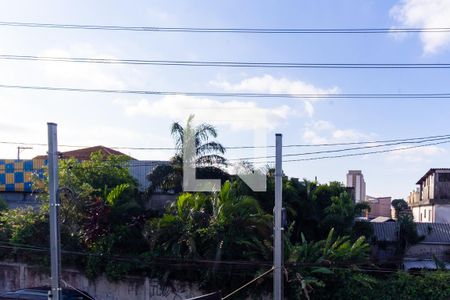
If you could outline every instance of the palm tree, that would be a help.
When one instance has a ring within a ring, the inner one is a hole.
[[[181,126],[178,122],[174,122],[171,127],[171,135],[175,140],[177,155],[178,160],[183,159],[183,147],[187,144],[188,138],[192,138],[195,150],[194,165],[198,167],[219,165],[224,166],[226,165],[226,159],[222,156],[226,151],[223,145],[211,139],[217,137],[217,132],[214,126],[204,123],[192,128],[192,122],[194,118],[194,115],[190,115],[188,119],[185,127]]]
[[[223,182],[229,179],[230,175],[219,167],[227,166],[226,159],[222,156],[225,152],[224,146],[213,139],[217,137],[217,132],[214,126],[209,124],[203,123],[195,127],[192,126],[194,115],[190,115],[184,128],[178,121],[173,123],[171,127],[171,134],[175,141],[176,148],[176,152],[175,156],[171,158],[169,165],[161,165],[147,175],[147,179],[152,183],[149,189],[150,194],[158,189],[165,190],[171,190],[177,193],[182,192],[183,174],[183,161],[185,158],[191,166],[197,169],[197,176],[201,179],[217,178]],[[183,148],[190,142],[194,149],[194,157],[183,157]]]

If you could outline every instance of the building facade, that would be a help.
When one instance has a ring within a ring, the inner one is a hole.
[[[411,208],[415,222],[440,223],[450,223],[450,168],[432,168],[417,182],[418,188],[409,194],[407,200],[408,204]]]
[[[369,205],[371,209],[367,213],[366,217],[369,219],[373,219],[378,217],[382,217],[391,218],[391,197],[376,197],[366,196],[366,201]]]
[[[357,203],[365,201],[366,197],[366,185],[363,174],[362,174],[361,170],[349,170],[347,174],[347,188],[351,188],[353,190],[351,194],[352,194],[354,202]]]
[[[33,180],[38,178],[43,179],[47,162],[47,155],[42,155],[30,160],[4,159],[0,159],[0,197],[7,201],[8,205],[12,208],[23,206],[37,206],[36,197],[37,192],[35,187],[33,187]],[[118,151],[102,146],[86,148],[60,153],[60,159],[74,158],[81,161],[90,159],[92,153],[99,152],[105,156],[114,155],[122,155],[128,157],[129,159],[125,166],[128,168],[130,173],[137,181],[139,190],[143,192],[146,191],[150,184],[146,176],[152,172],[158,165],[167,164],[167,161],[140,161],[126,155]]]
[[[416,224],[416,231],[421,240],[417,243],[406,248],[403,259],[403,264],[405,269],[437,269],[434,257],[444,262],[449,262],[450,244],[450,224],[434,223],[432,224],[428,223],[420,222]],[[371,258],[380,262],[397,261],[396,249],[398,244],[399,232],[399,224],[396,222],[386,222],[384,223],[371,223],[373,230],[373,237],[371,241]],[[447,268],[450,269],[450,264],[447,264]]]

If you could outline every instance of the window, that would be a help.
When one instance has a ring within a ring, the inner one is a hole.
[[[450,173],[439,173],[438,177],[438,181],[441,182],[450,182]]]

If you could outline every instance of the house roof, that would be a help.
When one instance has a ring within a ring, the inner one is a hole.
[[[370,221],[371,222],[375,222],[379,223],[384,222],[395,222],[392,218],[381,216],[379,216],[375,218]]]
[[[130,160],[135,160],[135,159],[119,151],[104,146],[98,145],[100,146],[97,146],[85,148],[70,151],[62,152],[61,153],[61,158],[74,158],[80,160],[89,160],[91,156],[92,153],[99,152],[103,154],[104,156],[117,155],[126,156],[130,158]],[[48,155],[43,155],[33,158],[36,159],[46,159]]]
[[[449,171],[450,173],[450,168],[432,168],[428,170],[425,174],[425,175],[422,176],[416,184],[420,184],[424,181],[425,181],[428,176],[433,173],[437,171]]]
[[[404,263],[403,261],[403,266],[405,270],[416,269],[428,269],[435,270],[437,269],[436,262],[433,260],[411,260],[405,259]],[[447,270],[450,270],[450,263],[444,263],[445,266]]]
[[[417,230],[418,236],[424,236],[424,239],[419,243],[442,244],[446,244],[450,245],[450,224],[446,223],[416,223]],[[374,231],[374,236],[377,241],[382,241],[393,242],[397,241],[398,235],[398,224],[399,223],[395,222],[376,223],[371,223]]]

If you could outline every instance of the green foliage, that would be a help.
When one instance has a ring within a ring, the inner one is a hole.
[[[8,204],[0,195],[0,212],[8,209]]]
[[[450,281],[450,272],[444,272],[438,271],[436,272],[425,272],[419,275],[411,275],[406,273],[400,272],[397,273],[386,281],[380,281],[376,287],[374,294],[387,300],[394,300],[421,299],[442,300],[450,298],[450,285],[448,284]],[[370,299],[375,299],[374,297]]]
[[[444,300],[449,299],[450,295],[450,287],[448,283],[450,279],[450,272],[447,271],[425,272],[415,275],[410,274],[400,271],[396,273],[383,276],[377,276],[378,273],[368,274],[356,269],[346,268],[337,268],[333,270],[333,274],[323,274],[320,278],[320,284],[316,284],[317,280],[307,276],[302,277],[304,281],[303,285],[300,284],[297,277],[288,287],[289,299],[315,299],[319,300],[332,299],[343,300],[352,299],[375,300],[383,299],[388,300],[410,300],[421,299]],[[302,286],[307,288],[307,294],[302,290]]]
[[[170,161],[170,165],[158,166],[154,172],[148,176],[148,180],[152,183],[149,192],[154,192],[155,189],[162,189],[163,191],[172,190],[179,193],[182,189],[183,163],[189,164],[192,167],[196,167],[197,178],[209,179],[213,178],[222,180],[223,182],[229,179],[229,175],[220,168],[227,165],[226,159],[222,156],[226,151],[224,146],[218,142],[214,140],[217,136],[217,131],[215,127],[206,123],[202,123],[196,126],[193,125],[194,115],[190,115],[184,127],[178,122],[173,123],[170,130],[172,136],[175,142],[176,150],[176,154]],[[183,157],[183,150],[190,144],[194,151],[194,157]]]
[[[416,225],[414,222],[412,214],[400,214],[397,220],[399,227],[399,237],[397,245],[397,254],[403,254],[408,247],[412,245],[416,244],[421,241],[424,237],[418,235]]]
[[[359,264],[367,262],[368,256],[369,246],[366,242],[364,237],[361,237],[354,242],[347,236],[336,236],[334,229],[331,229],[326,239],[324,240],[308,242],[303,235],[299,244],[291,244],[287,239],[285,246],[286,263],[289,271],[288,274],[292,287],[287,291],[292,299],[300,299],[303,297],[309,299],[312,292],[316,289],[328,287],[326,283],[330,278],[334,278],[336,273],[335,266],[344,266],[357,269]]]
[[[395,213],[396,219],[398,219],[401,213],[408,209],[408,205],[406,201],[403,199],[396,199],[392,200],[391,204],[395,211]]]

